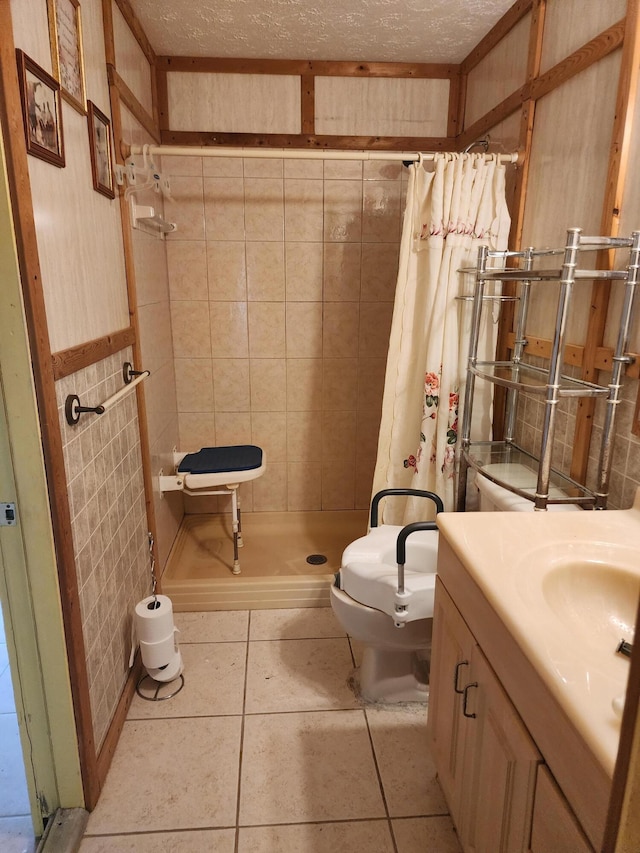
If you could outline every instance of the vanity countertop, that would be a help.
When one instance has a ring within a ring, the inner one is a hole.
[[[617,511],[586,511],[570,513],[536,512],[440,513],[437,523],[455,554],[572,722],[609,777],[613,774],[620,732],[620,712],[629,670],[629,658],[615,651],[621,639],[632,642],[640,587],[640,489],[632,509]]]

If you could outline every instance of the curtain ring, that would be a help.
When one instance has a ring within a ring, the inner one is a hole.
[[[417,165],[418,167],[422,167],[424,162],[424,157],[422,152],[417,152]]]

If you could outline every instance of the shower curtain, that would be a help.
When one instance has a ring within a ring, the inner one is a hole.
[[[458,431],[458,413],[462,411],[461,393],[465,382],[471,303],[458,300],[464,277],[457,270],[475,265],[478,245],[485,244],[491,249],[506,249],[510,224],[505,195],[505,167],[483,154],[461,154],[435,160],[435,168],[428,173],[420,162],[409,167],[410,172],[400,252],[399,270],[386,370],[377,458],[372,493],[386,488],[399,487],[425,489],[439,493],[448,511],[454,507],[454,468]],[[395,497],[385,502],[383,517],[385,523],[402,524],[432,516],[425,500]],[[477,392],[474,402],[474,437],[491,438],[491,396],[481,401]],[[482,338],[485,349],[478,357],[493,358],[497,331],[489,310],[484,312],[489,317]],[[473,292],[471,279],[465,292]]]

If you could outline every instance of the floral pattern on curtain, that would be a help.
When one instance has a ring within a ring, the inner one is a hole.
[[[470,305],[455,298],[462,293],[460,268],[474,266],[479,244],[486,244],[492,249],[506,249],[510,224],[505,195],[505,167],[485,155],[466,154],[436,160],[434,169],[427,172],[421,163],[410,167],[410,171],[394,310],[386,372],[378,450],[372,493],[385,488],[410,487],[434,491],[443,499],[446,509],[453,510],[455,462],[458,433],[458,416],[466,368]],[[395,498],[386,501],[383,512],[384,523],[403,524],[426,517],[430,509],[424,500]],[[475,433],[490,438],[491,400],[488,396],[479,407],[476,403]],[[485,330],[485,357],[490,358],[495,344],[495,329]]]

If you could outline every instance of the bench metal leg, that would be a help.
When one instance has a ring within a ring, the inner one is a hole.
[[[231,488],[232,504],[232,525],[234,540],[234,562],[232,572],[235,575],[240,574],[240,567],[238,550],[241,538],[239,534],[239,510],[238,503],[237,488]]]
[[[241,500],[239,490],[237,493],[237,509],[238,531],[238,547],[243,547],[242,528],[241,504]]]

